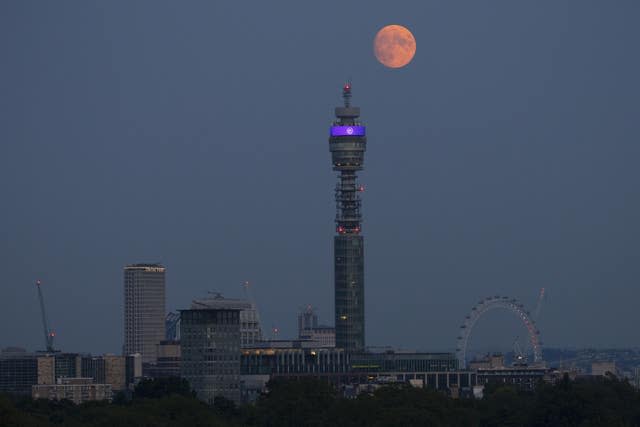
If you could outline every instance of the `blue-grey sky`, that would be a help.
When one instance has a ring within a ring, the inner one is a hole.
[[[242,296],[241,282],[251,280],[265,327],[279,326],[284,337],[295,334],[297,308],[309,303],[317,306],[322,322],[333,322],[332,248],[335,174],[331,169],[327,135],[343,82],[350,77],[368,132],[364,184],[367,344],[438,350],[452,350],[463,317],[478,300],[488,295],[510,295],[533,308],[540,287],[548,291],[540,320],[543,342],[555,346],[638,346],[640,241],[639,1],[500,1],[322,2],[154,1],[4,1],[0,2],[0,347],[16,345],[34,349],[44,346],[34,279],[43,279],[50,322],[58,334],[58,346],[67,351],[120,352],[122,341],[122,267],[129,262],[163,262],[167,267],[167,310],[186,308],[191,299],[216,289],[229,296]],[[371,43],[379,27],[393,23],[407,26],[415,35],[418,50],[412,64],[392,71],[376,62]],[[514,316],[495,312],[479,323],[471,344],[509,348],[520,330]]]

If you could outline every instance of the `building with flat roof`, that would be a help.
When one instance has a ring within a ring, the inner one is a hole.
[[[81,358],[81,374],[82,378],[92,378],[94,383],[99,384],[111,384],[113,391],[120,391],[127,388],[127,364],[125,356],[113,355],[108,354],[100,356],[86,356]]]
[[[458,361],[453,353],[421,353],[393,352],[392,351],[380,353],[370,353],[352,354],[350,360],[350,367],[352,372],[365,372],[369,373],[378,372],[437,372],[458,371]]]
[[[30,395],[32,385],[38,384],[38,364],[37,355],[23,351],[14,351],[10,352],[4,352],[0,353],[0,393]]]
[[[250,402],[266,390],[266,385],[269,379],[280,377],[294,378],[311,377],[321,378],[333,384],[347,396],[361,392],[371,391],[377,386],[393,383],[401,383],[459,394],[460,390],[470,393],[477,380],[475,371],[458,371],[458,360],[453,353],[413,353],[388,351],[381,353],[352,353],[340,348],[331,348],[305,347],[306,342],[300,342],[301,346],[293,347],[264,346],[243,349],[241,357],[241,377],[243,402]]]
[[[124,341],[123,354],[141,353],[142,363],[153,363],[156,359],[156,345],[165,338],[165,267],[159,264],[131,264],[124,267]]]
[[[181,345],[179,341],[171,341],[170,340],[159,342],[157,351],[158,355],[157,362],[154,364],[149,364],[145,366],[144,377],[158,378],[179,377],[181,373]]]
[[[242,348],[250,347],[262,341],[263,337],[256,304],[245,299],[224,298],[221,293],[213,292],[206,297],[192,300],[191,309],[235,309],[240,310],[240,336]]]
[[[240,400],[240,308],[201,309],[181,310],[181,376],[187,380],[198,397],[198,398],[212,405],[216,396],[222,396],[239,404]]]
[[[541,367],[520,365],[518,366],[495,368],[487,368],[477,369],[477,385],[483,386],[492,383],[509,385],[524,391],[533,391],[539,383],[545,379],[549,372],[549,368]]]
[[[92,378],[61,378],[54,384],[45,384],[32,385],[32,399],[64,400],[69,400],[77,404],[89,401],[112,400],[112,389],[110,384],[95,384]]]

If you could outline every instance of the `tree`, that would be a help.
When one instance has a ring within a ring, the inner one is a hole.
[[[134,391],[134,398],[157,398],[166,397],[174,395],[178,395],[188,397],[195,397],[195,393],[191,389],[187,380],[179,377],[169,377],[167,378],[145,379],[139,382]]]

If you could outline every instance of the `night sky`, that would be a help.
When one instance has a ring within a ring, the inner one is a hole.
[[[333,324],[334,173],[329,160],[328,129],[345,80],[353,80],[353,104],[360,106],[368,135],[363,194],[367,344],[436,351],[453,350],[460,323],[472,306],[487,295],[515,296],[533,311],[541,286],[548,290],[539,321],[544,345],[570,347],[638,346],[640,253],[640,57],[639,1],[423,1],[399,2],[289,1],[4,1],[0,3],[0,347],[21,346],[34,350],[44,347],[35,280],[42,279],[50,323],[57,333],[57,347],[66,351],[121,352],[124,264],[157,261],[167,265],[167,310],[187,308],[191,300],[214,290],[232,298],[243,296],[241,282],[251,281],[265,329],[280,327],[282,338],[295,335],[297,310],[308,303],[318,307],[321,322]],[[412,63],[401,69],[384,68],[374,57],[371,44],[378,29],[387,24],[403,24],[415,34],[418,50]],[[470,346],[507,349],[524,330],[511,313],[493,312],[478,324]]]

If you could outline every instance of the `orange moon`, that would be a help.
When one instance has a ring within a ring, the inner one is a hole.
[[[412,33],[405,27],[398,25],[389,25],[382,28],[376,35],[374,41],[374,52],[378,61],[384,65],[391,68],[400,68],[408,64],[414,57],[416,50],[416,42]]]

